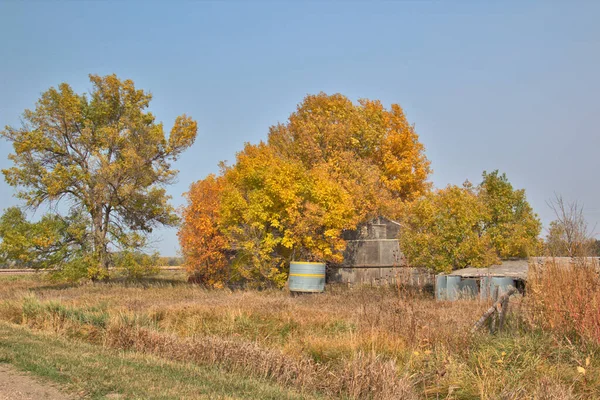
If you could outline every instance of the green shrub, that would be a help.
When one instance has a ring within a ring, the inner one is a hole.
[[[159,261],[159,256],[157,252],[151,255],[130,251],[123,251],[114,257],[114,266],[126,277],[132,279],[139,279],[157,274],[161,271],[158,267]]]

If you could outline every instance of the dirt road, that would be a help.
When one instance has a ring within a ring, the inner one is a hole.
[[[0,364],[0,400],[69,400],[75,398],[60,392],[56,387],[49,384],[34,379],[31,375],[17,370],[11,366],[6,364]]]

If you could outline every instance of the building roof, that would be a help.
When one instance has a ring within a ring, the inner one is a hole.
[[[487,268],[479,268],[469,267],[451,272],[448,276],[459,276],[467,278],[476,278],[486,276],[509,277],[521,280],[527,280],[529,267],[529,263],[542,264],[549,262],[555,263],[558,265],[567,265],[576,262],[577,259],[568,257],[532,257],[528,259],[505,260],[501,264],[493,265]],[[591,265],[600,266],[600,258],[596,257],[586,257],[585,261]]]
[[[529,263],[528,259],[520,259],[516,260],[508,260],[504,261],[500,264],[493,265],[486,268],[480,268],[470,267],[454,271],[447,275],[454,276],[458,276],[470,278],[474,278],[487,276],[504,277],[509,277],[522,280],[526,280],[529,267]]]

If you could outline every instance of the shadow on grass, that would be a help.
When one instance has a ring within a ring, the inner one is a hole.
[[[145,288],[160,287],[189,287],[194,285],[189,283],[185,280],[174,278],[152,277],[136,278],[138,279],[123,277],[115,277],[106,282],[97,282],[93,285],[107,285],[116,284],[123,287],[141,287]]]
[[[29,289],[29,291],[34,292],[53,290],[60,291],[83,286],[98,287],[107,287],[116,286],[130,288],[145,288],[143,289],[161,287],[185,287],[196,286],[182,279],[161,277],[145,277],[141,278],[115,277],[106,281],[86,282],[87,283],[58,281],[54,282],[50,281],[43,285],[35,287]]]
[[[38,286],[30,288],[29,289],[30,292],[34,292],[52,290],[64,290],[81,286],[81,284],[80,283],[72,282],[48,282],[46,285]]]

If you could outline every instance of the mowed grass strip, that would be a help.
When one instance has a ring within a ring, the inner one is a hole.
[[[0,362],[9,363],[20,369],[59,384],[76,397],[99,399],[106,397],[124,399],[293,399],[316,398],[311,395],[294,392],[267,381],[243,376],[223,371],[218,368],[173,362],[156,357],[128,352],[109,351],[98,346],[72,341],[67,341],[50,334],[32,332],[28,329],[0,321]]]

